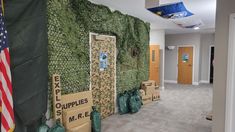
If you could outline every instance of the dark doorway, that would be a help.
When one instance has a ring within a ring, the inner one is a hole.
[[[210,83],[213,84],[214,72],[214,65],[213,67],[214,63],[214,46],[209,47],[211,48],[210,51],[211,52],[210,55]]]

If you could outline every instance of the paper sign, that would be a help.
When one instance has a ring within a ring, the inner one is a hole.
[[[108,57],[107,53],[103,52],[100,52],[100,59],[99,57],[100,65],[100,71],[105,71],[103,70],[107,69],[108,63]]]
[[[189,58],[189,54],[186,53],[182,55],[182,60],[184,63],[188,62]]]

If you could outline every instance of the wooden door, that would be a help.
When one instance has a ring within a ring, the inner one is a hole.
[[[150,45],[150,61],[149,76],[149,80],[155,80],[158,86],[160,84],[159,73],[160,69],[159,71],[160,56],[160,46],[158,45]]]
[[[178,52],[178,83],[181,84],[192,84],[192,77],[193,61],[193,47],[179,47]]]
[[[115,110],[115,88],[116,82],[115,78],[116,70],[116,41],[115,37],[107,36],[93,35],[91,38],[91,86],[93,98],[93,102],[95,106],[97,106],[98,110],[101,114],[102,118],[105,118],[113,114],[114,114]]]

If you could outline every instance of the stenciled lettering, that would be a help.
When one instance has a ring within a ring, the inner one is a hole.
[[[57,82],[60,81],[59,76],[54,76],[54,80]]]
[[[58,116],[62,115],[62,110],[57,110],[56,113],[57,117]]]
[[[69,122],[71,122],[75,121],[75,116],[71,116],[73,117],[69,117]]]
[[[86,104],[89,102],[88,99],[89,98],[86,98],[82,99],[71,102],[64,104],[63,104],[62,108],[65,109],[73,108],[73,107],[81,105]]]
[[[54,82],[55,88],[60,88],[60,84],[59,86],[60,83],[59,82],[55,82],[55,84]]]
[[[55,105],[57,109],[61,108],[62,104],[61,106],[61,103],[56,103],[56,105]]]

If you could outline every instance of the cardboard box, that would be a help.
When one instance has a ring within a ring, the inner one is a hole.
[[[143,106],[144,105],[152,102],[152,95],[146,95],[142,97]]]
[[[84,108],[77,109],[75,110],[63,111],[63,124],[67,129],[70,128],[76,127],[90,121],[90,119],[91,107],[86,107]]]
[[[147,80],[149,81],[143,81],[141,84],[141,88],[148,86],[155,86],[156,84],[156,82],[152,80]]]
[[[150,95],[153,96],[151,95],[155,92],[155,88],[157,87],[153,86],[149,86],[141,88],[145,91],[146,95]]]
[[[156,101],[160,100],[160,90],[156,90],[153,94],[152,99],[152,101]]]
[[[87,107],[89,106],[90,108],[93,104],[92,93],[92,91],[84,91],[86,92],[81,92],[73,94],[71,94],[63,95],[61,98],[62,103],[62,107],[63,111],[68,110],[73,110],[82,108]]]
[[[160,87],[157,85],[156,84],[155,90],[160,90]]]
[[[66,132],[91,132],[91,121],[88,121],[88,122],[81,125],[80,126],[68,129],[66,129]]]
[[[140,89],[140,94],[141,96],[145,96],[146,94],[144,90],[142,89]]]

